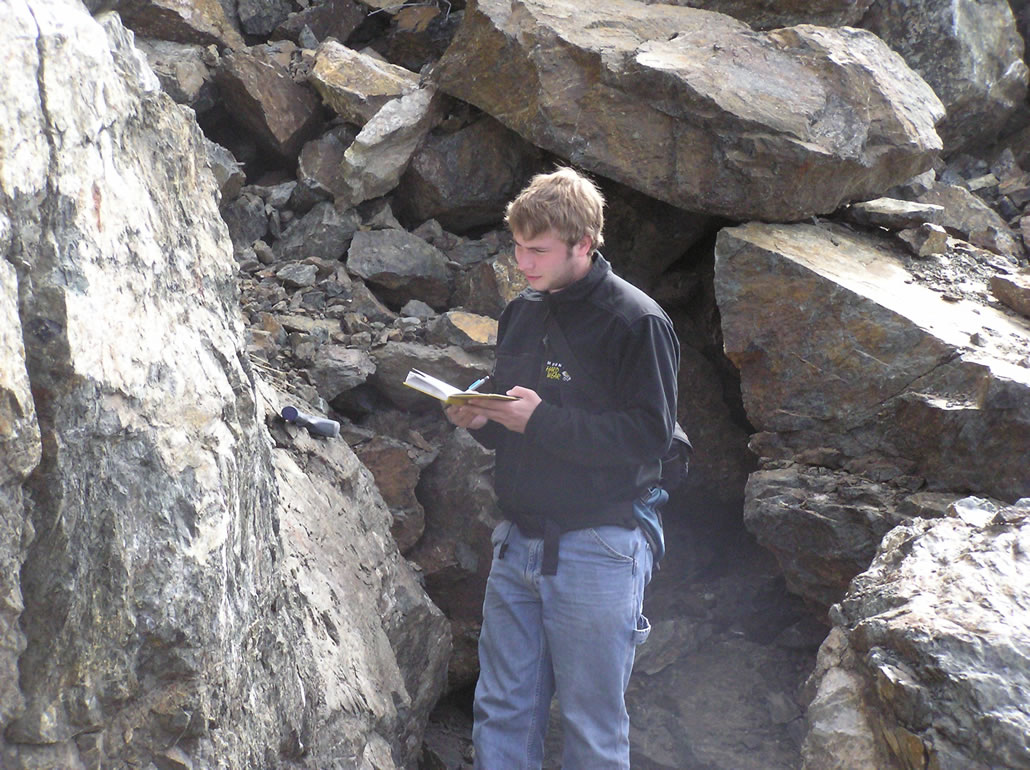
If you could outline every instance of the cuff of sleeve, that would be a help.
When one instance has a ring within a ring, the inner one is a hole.
[[[540,443],[546,441],[546,426],[553,424],[556,417],[557,407],[551,404],[542,401],[535,409],[526,425],[525,432],[525,436],[526,440],[532,443]]]

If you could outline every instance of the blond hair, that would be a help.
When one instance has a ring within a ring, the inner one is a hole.
[[[571,247],[588,235],[592,241],[590,253],[603,245],[603,217],[604,197],[593,181],[571,168],[561,167],[554,172],[534,176],[527,187],[506,207],[505,221],[512,232],[527,238],[534,238],[550,230],[554,231],[561,240]]]

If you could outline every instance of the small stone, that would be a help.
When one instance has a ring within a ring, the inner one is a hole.
[[[297,263],[290,263],[278,270],[276,275],[287,287],[298,288],[315,285],[317,270],[315,266],[309,264]]]
[[[948,250],[948,232],[938,224],[926,223],[917,228],[901,230],[896,236],[904,242],[915,256],[923,258],[936,254],[945,254]]]

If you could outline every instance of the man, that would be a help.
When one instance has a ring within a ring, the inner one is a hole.
[[[629,722],[624,699],[637,646],[651,629],[641,612],[644,588],[651,576],[652,553],[633,517],[633,504],[655,483],[674,428],[679,347],[670,319],[648,295],[614,275],[596,249],[602,245],[603,197],[592,182],[569,168],[536,177],[507,208],[506,220],[515,240],[515,260],[531,287],[507,306],[500,319],[493,390],[517,397],[514,401],[478,401],[446,411],[450,420],[496,451],[495,487],[505,520],[493,532],[494,558],[486,589],[479,649],[481,671],[475,694],[473,738],[479,770],[515,770],[541,767],[550,702],[556,691],[563,724],[565,770],[629,768]]]

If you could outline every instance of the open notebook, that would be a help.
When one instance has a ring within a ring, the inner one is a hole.
[[[460,404],[476,399],[498,400],[509,401],[517,400],[516,397],[501,394],[483,393],[473,390],[463,390],[416,369],[411,369],[408,374],[403,384],[450,405]]]

